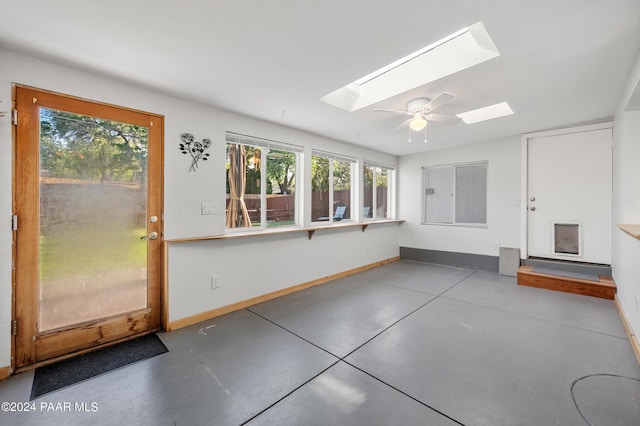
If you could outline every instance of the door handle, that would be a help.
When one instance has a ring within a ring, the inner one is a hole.
[[[147,236],[143,236],[139,238],[142,240],[146,240],[150,239],[151,240],[155,240],[158,238],[159,234],[156,232],[152,232]]]
[[[535,206],[531,206],[529,209],[532,211],[535,211],[536,209],[536,207]]]

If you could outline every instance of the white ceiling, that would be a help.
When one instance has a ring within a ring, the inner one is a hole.
[[[518,135],[529,132],[611,119],[640,50],[640,0],[328,0],[311,2],[300,0],[186,0],[112,0],[105,2],[66,0],[0,0],[0,46],[40,56],[157,90],[306,131],[398,155],[402,155]],[[382,66],[481,20],[502,56],[352,113],[320,102],[321,97]],[[516,114],[474,125],[430,123],[427,145],[418,137],[408,144],[408,129],[396,129],[405,117],[371,111],[375,108],[405,109],[407,101],[420,97],[433,98],[445,90],[457,96],[437,112],[454,114],[507,100]]]

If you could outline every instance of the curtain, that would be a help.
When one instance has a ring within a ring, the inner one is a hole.
[[[246,184],[246,151],[244,145],[239,144],[229,145],[229,159],[230,163],[229,172],[230,199],[227,211],[226,220],[226,228],[247,227],[252,226],[248,211],[244,199]]]

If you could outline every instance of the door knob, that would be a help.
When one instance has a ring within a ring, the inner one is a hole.
[[[532,211],[535,211],[536,209],[536,207],[535,206],[531,206],[529,209]]]

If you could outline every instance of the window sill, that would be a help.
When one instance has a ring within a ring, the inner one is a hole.
[[[420,224],[426,226],[434,226],[455,227],[469,228],[476,229],[488,229],[488,225],[486,224],[473,224],[451,223],[424,223],[424,222]]]
[[[257,231],[234,232],[229,234],[173,239],[164,241],[167,243],[173,243],[201,241],[256,237],[262,236],[287,234],[296,233],[306,233],[311,240],[316,231],[349,228],[355,228],[360,227],[363,233],[368,226],[382,224],[396,223],[400,224],[404,222],[403,220],[384,219],[380,220],[361,222],[334,222],[329,225],[319,225],[315,224],[309,227],[288,227],[283,229],[273,228],[262,229]]]

